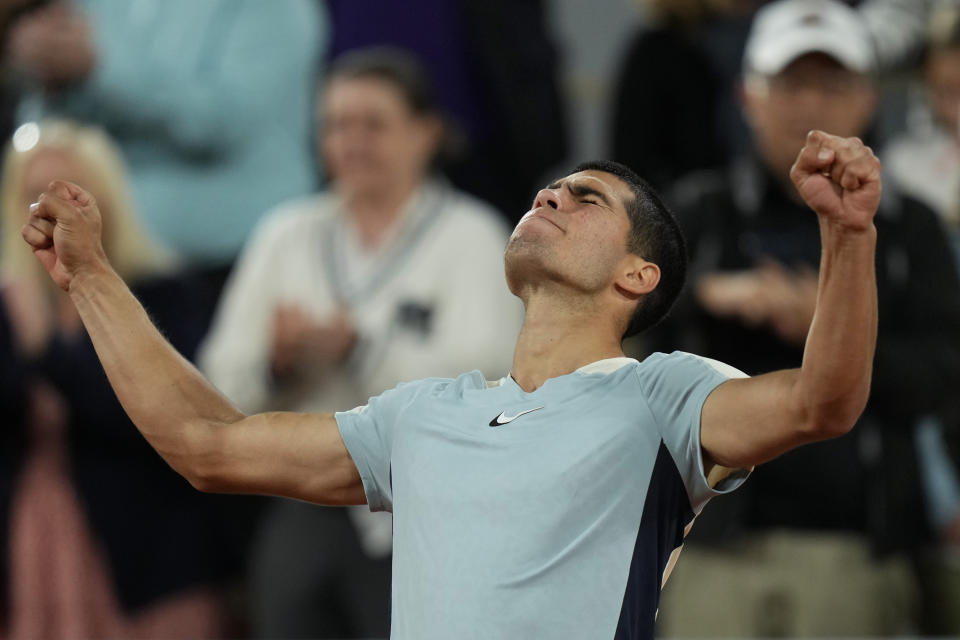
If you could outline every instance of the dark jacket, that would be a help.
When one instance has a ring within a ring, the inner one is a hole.
[[[6,314],[6,309],[0,295],[0,549],[2,553],[0,560],[0,628],[7,615],[6,607],[8,602],[8,576],[9,520],[9,510],[14,482],[24,447],[24,417],[26,405],[26,389],[23,364],[15,350],[11,327]]]
[[[854,431],[840,438],[801,447],[759,467],[736,498],[719,500],[720,507],[708,509],[691,539],[723,538],[734,530],[760,530],[777,527],[858,532],[867,535],[878,553],[915,548],[930,536],[914,438],[917,417],[942,410],[960,385],[960,285],[945,235],[936,216],[919,202],[897,196],[887,184],[875,223],[878,230],[877,269],[879,304],[879,330],[871,395],[864,415]],[[704,173],[683,180],[671,199],[688,237],[691,256],[691,281],[707,271],[747,269],[770,257],[788,266],[819,264],[820,244],[816,213],[787,196],[782,186],[751,160],[738,163],[730,170]],[[709,315],[695,302],[688,289],[676,310],[653,337],[654,349],[679,348],[724,361],[750,374],[801,366],[802,349],[780,340],[772,331]]]
[[[124,609],[134,610],[163,596],[193,586],[210,585],[228,574],[240,562],[230,545],[225,517],[232,498],[200,494],[166,464],[139,433],[118,403],[87,334],[82,332],[76,336],[54,338],[40,361],[34,364],[32,374],[46,379],[64,396],[70,409],[69,432],[70,470],[85,513],[106,556],[116,592]],[[166,338],[188,359],[192,358],[204,332],[201,290],[182,279],[164,278],[138,282],[131,288]]]
[[[669,25],[640,31],[630,45],[620,68],[614,95],[611,140],[613,159],[629,166],[659,190],[692,171],[721,166],[724,160],[723,147],[718,130],[718,116],[723,80],[712,64],[701,40],[702,30],[686,32],[677,27]]]

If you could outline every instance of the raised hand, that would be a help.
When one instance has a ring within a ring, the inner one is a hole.
[[[22,228],[22,236],[31,247],[35,255],[57,285],[65,291],[69,291],[71,283],[76,276],[85,270],[105,267],[108,263],[101,242],[101,216],[93,196],[75,184],[63,181],[54,181],[30,208],[28,223]]]
[[[803,199],[818,215],[843,229],[856,231],[870,228],[880,201],[881,189],[881,175],[880,162],[869,148],[858,138],[843,138],[820,131],[811,131],[790,172],[791,178]]]

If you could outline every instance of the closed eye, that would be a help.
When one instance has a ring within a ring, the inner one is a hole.
[[[602,206],[612,210],[613,206],[608,197],[602,192],[598,190],[580,182],[573,182],[564,180],[560,180],[549,184],[546,188],[552,190],[564,187],[580,202],[596,206]]]
[[[591,187],[581,183],[575,182],[568,182],[566,185],[572,195],[578,198],[581,202],[598,206],[602,206],[611,207],[609,200],[603,193]]]

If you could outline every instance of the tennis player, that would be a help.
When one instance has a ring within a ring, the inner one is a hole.
[[[880,164],[862,142],[811,131],[790,173],[800,195],[820,219],[822,250],[817,308],[800,368],[748,378],[726,365],[685,353],[655,354],[640,362],[623,357],[621,338],[652,325],[669,310],[686,273],[684,243],[676,222],[645,183],[620,164],[590,163],[543,189],[514,230],[505,252],[506,282],[527,307],[510,374],[493,383],[474,371],[453,379],[429,379],[403,384],[350,411],[333,414],[269,413],[247,416],[237,410],[168,345],[107,261],[100,245],[100,215],[92,196],[75,185],[55,181],[32,207],[23,235],[49,274],[75,303],[119,399],[138,428],[169,464],[202,491],[273,494],[333,505],[368,504],[371,509],[394,512],[393,637],[413,640],[463,638],[652,638],[660,590],[691,521],[709,499],[740,484],[751,467],[798,445],[847,433],[863,410],[869,391],[877,321],[874,214],[880,199]]]

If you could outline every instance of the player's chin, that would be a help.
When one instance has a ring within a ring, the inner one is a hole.
[[[526,244],[537,243],[544,243],[549,242],[549,239],[556,236],[558,229],[554,224],[540,217],[533,216],[522,219],[515,228],[510,238],[510,243]]]
[[[552,244],[544,239],[535,235],[513,235],[507,245],[504,256],[505,268],[508,278],[512,275],[528,274],[548,270],[550,265],[554,262],[553,258],[555,253],[552,249]]]
[[[512,256],[517,257],[528,255],[532,253],[541,253],[546,243],[541,234],[533,232],[518,227],[510,237],[505,250],[505,255],[508,259]]]

